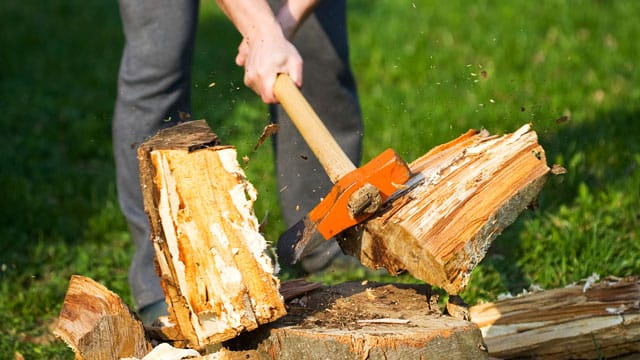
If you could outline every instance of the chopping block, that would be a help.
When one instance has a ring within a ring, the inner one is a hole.
[[[288,300],[287,305],[288,314],[277,321],[224,343],[224,347],[236,355],[243,355],[247,358],[292,360],[305,359],[344,359],[348,360],[367,359],[488,359],[487,350],[478,327],[473,323],[441,314],[437,306],[429,307],[430,286],[426,285],[388,284],[369,282],[348,282],[331,286],[325,286]]]

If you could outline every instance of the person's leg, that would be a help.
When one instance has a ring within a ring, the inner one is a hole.
[[[350,68],[346,21],[346,5],[344,0],[323,1],[299,29],[293,40],[304,61],[303,85],[302,92],[346,153],[356,165],[360,162],[362,138],[362,122],[355,81]],[[280,105],[272,108],[272,116],[281,126],[275,138],[276,167],[282,213],[287,226],[291,226],[315,206],[319,201],[331,189],[332,184],[322,168]],[[335,240],[331,240],[303,259],[302,264],[306,271],[315,272],[329,264],[334,257],[341,252]]]
[[[174,124],[180,120],[180,113],[190,113],[190,72],[199,5],[197,0],[118,0],[125,38],[125,45],[121,62],[118,81],[118,91],[113,120],[113,147],[116,170],[116,183],[121,210],[127,219],[135,251],[129,271],[129,284],[138,309],[164,300],[164,296],[154,264],[154,251],[149,236],[150,232],[148,219],[144,211],[140,186],[137,152],[138,145],[161,128]]]

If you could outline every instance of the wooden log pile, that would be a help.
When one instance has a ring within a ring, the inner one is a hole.
[[[505,359],[533,358],[542,359],[594,359],[626,356],[630,359],[640,354],[640,281],[638,277],[620,278],[609,277],[598,283],[588,281],[564,288],[528,293],[515,297],[470,307],[472,323],[441,314],[427,285],[380,284],[363,282],[353,282],[327,287],[301,281],[287,282],[282,285],[283,294],[288,294],[287,302],[288,314],[278,320],[207,350],[197,352],[163,343],[151,350],[150,342],[157,341],[148,330],[146,335],[141,324],[117,296],[88,278],[73,276],[55,334],[65,340],[75,352],[77,359],[181,359],[186,356],[200,360],[229,359],[324,359],[331,358],[354,359],[411,359],[430,358],[482,359],[487,357]]]

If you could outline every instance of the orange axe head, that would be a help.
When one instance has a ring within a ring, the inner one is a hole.
[[[393,149],[388,149],[363,166],[350,172],[339,179],[323,200],[306,216],[283,234],[278,241],[278,255],[281,262],[290,264],[295,263],[324,240],[330,239],[341,232],[363,221],[373,215],[387,199],[411,177],[411,172],[408,166]]]

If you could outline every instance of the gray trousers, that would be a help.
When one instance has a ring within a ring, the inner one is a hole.
[[[149,223],[143,208],[136,153],[138,145],[162,128],[173,125],[180,119],[180,112],[191,113],[190,97],[191,69],[199,4],[198,0],[119,0],[125,43],[118,79],[118,91],[113,120],[113,147],[116,170],[116,181],[120,205],[128,223],[135,250],[129,272],[129,284],[138,309],[163,299],[164,295],[155,271],[153,247],[149,237]],[[355,83],[350,69],[346,28],[345,0],[325,0],[301,27],[293,40],[304,60],[304,85],[302,91],[351,159],[358,164],[361,152],[362,124]],[[280,123],[280,130],[274,138],[277,177],[282,215],[288,227],[311,209],[332,188],[328,177],[280,106],[271,106],[272,121]],[[305,259],[310,269],[325,263],[340,251],[332,240]]]

